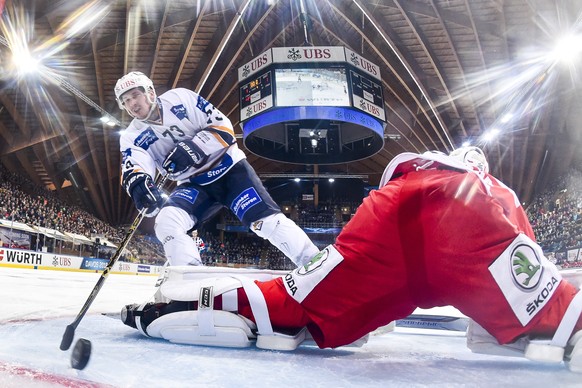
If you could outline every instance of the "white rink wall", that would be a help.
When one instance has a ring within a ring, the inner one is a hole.
[[[53,253],[41,252],[9,248],[0,248],[0,268],[4,267],[68,271],[85,272],[101,272],[108,264],[110,260],[97,258],[62,255]],[[111,273],[158,276],[161,271],[161,266],[123,262],[124,261],[117,261],[112,268]]]

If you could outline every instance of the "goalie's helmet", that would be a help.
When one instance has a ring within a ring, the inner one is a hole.
[[[118,105],[122,110],[125,108],[121,99],[122,95],[128,91],[138,87],[141,87],[148,96],[148,101],[153,104],[155,100],[155,91],[153,83],[144,73],[137,71],[133,71],[123,76],[123,77],[118,80],[115,86],[114,90],[116,98]],[[150,100],[149,92],[154,92],[154,98]]]
[[[489,173],[489,165],[484,153],[480,148],[473,146],[468,146],[459,148],[451,152],[449,156],[463,163],[471,169],[476,172],[481,173]]]

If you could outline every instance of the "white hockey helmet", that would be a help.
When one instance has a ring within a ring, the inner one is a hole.
[[[128,91],[138,87],[141,87],[146,94],[148,94],[148,101],[153,104],[156,98],[155,91],[153,83],[144,73],[137,71],[133,71],[123,76],[123,77],[118,80],[116,84],[114,89],[116,98],[119,108],[123,110],[125,108],[121,99],[122,95]],[[150,99],[148,92],[154,92],[154,98]]]
[[[463,163],[474,171],[480,173],[489,173],[489,165],[484,153],[480,148],[473,146],[468,146],[466,147],[462,147],[455,150],[450,153],[449,156]]]

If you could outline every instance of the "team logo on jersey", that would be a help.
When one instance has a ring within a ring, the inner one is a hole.
[[[125,162],[127,158],[131,157],[132,154],[131,149],[127,149],[121,152],[122,156],[122,162]]]
[[[180,120],[184,119],[185,117],[187,120],[188,116],[187,111],[183,104],[179,105],[177,105],[170,108],[170,111]]]
[[[512,275],[517,285],[522,288],[528,290],[533,289],[537,287],[541,278],[543,270],[540,259],[532,248],[533,247],[524,244],[515,246],[512,252],[511,257]]]
[[[208,115],[212,112],[213,108],[214,108],[212,104],[200,96],[198,96],[197,101],[196,107],[203,112]]]
[[[157,136],[151,128],[152,127],[148,127],[148,129],[144,131],[135,139],[134,144],[135,145],[147,151],[150,146],[150,145],[159,140]]]
[[[328,247],[318,253],[306,264],[304,266],[297,269],[297,275],[305,275],[314,271],[321,267],[328,257],[329,253]]]

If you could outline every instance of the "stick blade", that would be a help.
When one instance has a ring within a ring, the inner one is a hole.
[[[73,324],[69,324],[66,328],[65,332],[64,332],[60,346],[61,351],[65,351],[69,349],[73,341],[75,332],[75,327]]]

